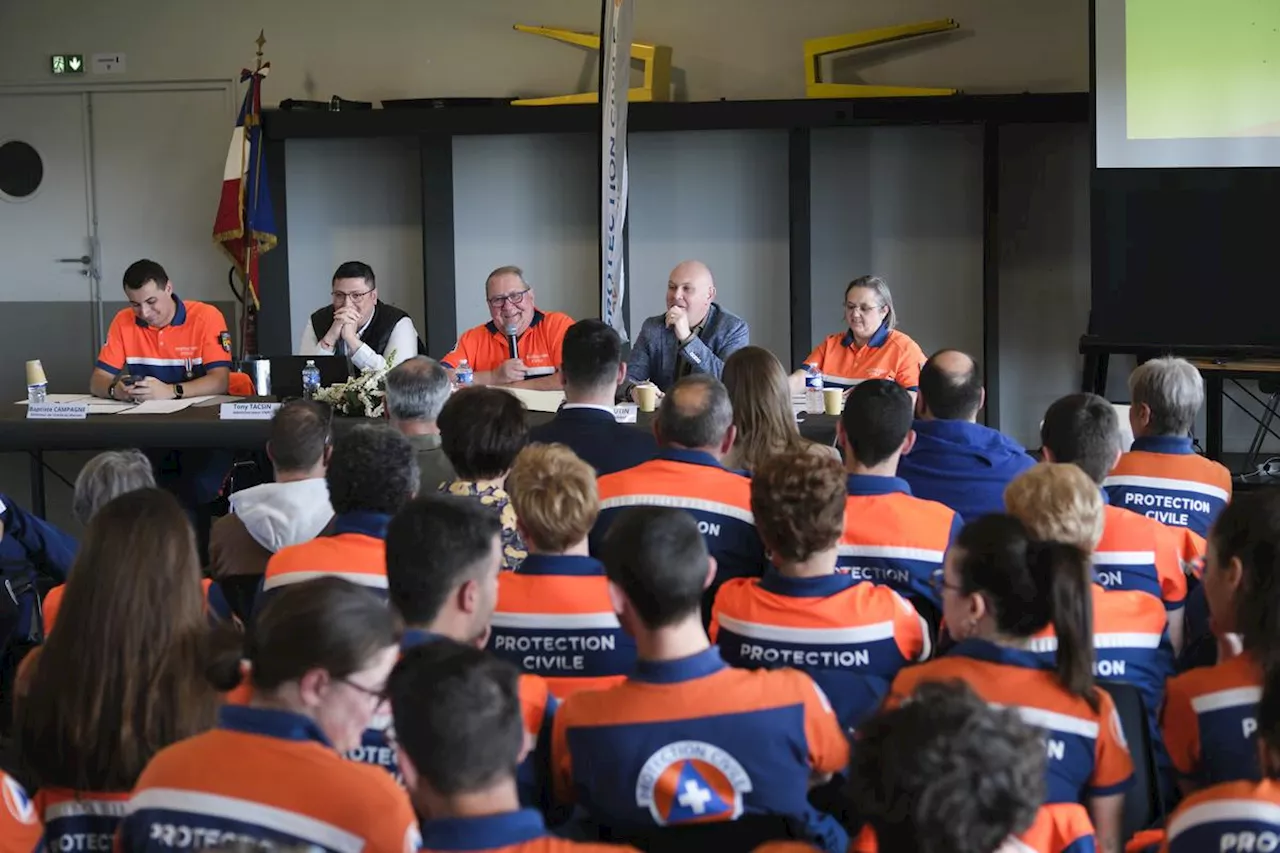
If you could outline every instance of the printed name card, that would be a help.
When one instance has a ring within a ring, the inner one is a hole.
[[[624,424],[637,422],[638,405],[634,403],[623,403],[615,405],[614,410],[614,414],[616,422]]]
[[[87,403],[32,403],[27,406],[27,419],[56,419],[79,420],[87,418],[89,407]]]
[[[220,404],[220,419],[227,420],[270,420],[281,404],[277,402],[234,402]]]

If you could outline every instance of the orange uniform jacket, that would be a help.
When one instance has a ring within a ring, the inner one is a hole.
[[[794,670],[750,671],[727,668],[715,647],[686,658],[665,662],[638,661],[635,674],[619,686],[600,691],[580,692],[566,699],[556,717],[553,740],[554,786],[559,801],[578,803],[597,824],[620,829],[734,820],[745,813],[789,815],[806,821],[810,838],[829,853],[845,853],[848,836],[834,819],[818,814],[806,801],[810,773],[834,773],[847,767],[850,746],[825,696],[807,675]]]
[[[1193,794],[1182,802],[1169,819],[1165,853],[1201,853],[1205,851],[1233,851],[1237,853],[1252,853],[1280,849],[1280,784],[1273,779],[1260,782],[1243,781],[1221,784]]]
[[[1250,654],[1245,653],[1213,666],[1192,670],[1169,680],[1161,722],[1166,746],[1173,764],[1179,774],[1201,787],[1237,780],[1254,780],[1260,777],[1255,743],[1257,706],[1260,700],[1263,680],[1261,669]]]
[[[135,377],[153,377],[168,384],[180,383],[205,376],[210,369],[231,368],[231,343],[226,320],[215,306],[195,301],[185,302],[175,295],[176,311],[169,325],[161,329],[154,329],[135,316],[131,308],[124,308],[116,314],[109,328],[106,341],[97,358],[96,367],[114,376],[124,371]]]
[[[42,604],[45,635],[51,632],[57,619],[65,591],[65,584],[60,584],[48,590]],[[211,578],[203,578],[201,584],[207,608],[209,600],[209,595],[213,582]]]
[[[389,516],[370,512],[352,512],[335,516],[332,534],[283,548],[269,559],[258,605],[264,597],[284,586],[324,576],[337,576],[366,588],[384,599],[387,594],[385,538]]]
[[[625,853],[633,848],[611,845],[575,842],[558,838],[548,833],[541,814],[533,809],[482,817],[443,819],[430,821],[422,825],[423,850],[434,853],[565,853]]]
[[[407,796],[386,773],[348,761],[335,752],[312,720],[287,712],[255,708],[223,706],[218,728],[165,748],[147,765],[129,801],[117,841],[117,849],[131,853],[212,848],[243,839],[281,845],[315,846],[336,853],[411,853],[420,847],[418,826]]]
[[[1092,557],[1097,581],[1108,589],[1146,592],[1162,601],[1167,610],[1176,610],[1184,607],[1187,590],[1186,576],[1182,566],[1181,544],[1184,539],[1178,533],[1157,522],[1131,511],[1108,505],[1104,509],[1104,531]]]
[[[1088,798],[1123,793],[1133,784],[1133,765],[1113,702],[1103,690],[1095,689],[1099,708],[1095,712],[1084,699],[1068,693],[1060,684],[1050,664],[1031,652],[1006,648],[982,640],[964,640],[942,658],[904,670],[893,684],[891,702],[907,699],[919,684],[927,682],[962,680],[988,703],[1016,709],[1025,721],[1046,731],[1047,769],[1047,792],[1045,809],[1052,812],[1077,810]],[[1069,816],[1053,815],[1051,820],[1070,823]]]
[[[791,578],[769,569],[762,579],[733,579],[721,587],[716,598],[709,631],[712,641],[718,643],[726,663],[747,669],[794,667],[809,673],[828,696],[843,727],[853,729],[880,705],[893,679],[904,666],[926,658],[930,652],[928,628],[914,608],[890,588],[855,581],[843,573],[813,578]]]
[[[920,370],[926,359],[920,347],[910,337],[899,331],[882,326],[864,346],[858,348],[850,331],[827,336],[805,360],[806,364],[815,365],[822,373],[825,387],[848,388],[868,379],[883,379],[895,382],[910,391],[918,391]]]
[[[621,682],[635,663],[635,642],[622,631],[610,600],[603,565],[591,557],[530,554],[516,571],[504,573],[499,577],[497,602],[488,649],[525,672],[544,677],[552,693],[562,699],[579,690],[609,687]]]
[[[566,332],[575,322],[570,316],[557,312],[535,311],[529,326],[518,340],[518,355],[527,367],[535,372],[549,372],[547,368],[559,368],[561,364],[563,339]],[[492,321],[465,331],[453,349],[440,362],[446,367],[456,370],[462,359],[467,360],[473,371],[484,372],[495,370],[510,357],[509,342],[505,333]]]
[[[1195,454],[1190,437],[1137,437],[1130,451],[1124,454],[1102,485],[1114,504],[1149,516],[1164,524],[1191,529],[1200,537],[1207,537],[1210,525],[1232,496],[1231,475],[1224,466]]]
[[[3,798],[3,808],[0,808],[0,853],[32,853],[40,843],[42,834],[42,827],[36,807],[20,784],[7,774],[0,772],[0,794]]]
[[[105,851],[111,849],[112,839],[124,815],[130,794],[126,792],[79,792],[68,789],[46,787],[37,792],[34,799],[35,807],[44,828],[44,849],[50,851]]]
[[[1040,809],[1032,826],[1015,840],[1011,840],[1007,849],[1002,847],[999,853],[1096,853],[1096,841],[1091,820],[1086,809],[1079,804],[1063,804],[1051,809]],[[866,826],[850,848],[850,853],[878,853],[877,840],[873,828]],[[759,847],[755,853],[762,853]]]

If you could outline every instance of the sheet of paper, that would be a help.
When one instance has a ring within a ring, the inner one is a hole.
[[[167,414],[183,410],[192,405],[195,400],[191,399],[154,400],[146,401],[136,404],[130,404],[128,408],[120,411],[119,415]]]
[[[564,392],[513,388],[508,387],[503,389],[518,397],[529,411],[555,413],[564,401]]]
[[[63,404],[68,403],[84,402],[92,400],[92,395],[88,394],[56,394],[50,393],[46,395],[46,402]],[[24,399],[15,402],[19,405],[28,405],[28,400]]]
[[[102,401],[88,403],[88,414],[93,415],[97,415],[114,414],[126,411],[134,408],[134,404],[109,401]]]

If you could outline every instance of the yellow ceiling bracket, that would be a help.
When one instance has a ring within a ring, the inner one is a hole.
[[[804,55],[806,79],[806,97],[811,98],[865,98],[955,95],[959,90],[951,88],[930,88],[829,83],[821,80],[820,62],[823,56],[853,49],[892,42],[914,37],[956,29],[959,25],[953,18],[887,27],[846,34],[809,39],[804,42]]]
[[[630,58],[642,61],[644,74],[642,86],[628,89],[628,101],[633,102],[670,101],[672,57],[672,47],[640,43],[631,43]],[[513,26],[517,31],[541,36],[596,51],[601,49],[600,37],[594,34],[548,27],[523,25]],[[528,106],[599,103],[599,94],[594,92],[576,94],[514,100],[512,104]]]

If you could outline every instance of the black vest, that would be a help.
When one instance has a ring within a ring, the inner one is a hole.
[[[410,315],[388,303],[378,302],[369,324],[361,336],[361,340],[378,354],[385,357],[385,350],[393,330],[400,320]],[[314,312],[310,319],[317,340],[322,339],[332,326],[335,310],[330,304]],[[420,337],[417,343],[418,349],[417,353],[396,353],[400,361],[425,352],[425,347]],[[345,353],[349,358],[353,353]]]

